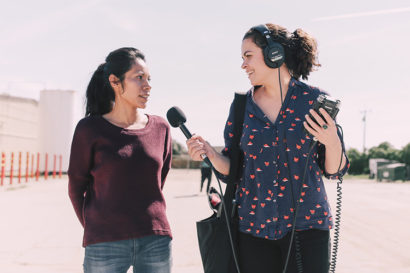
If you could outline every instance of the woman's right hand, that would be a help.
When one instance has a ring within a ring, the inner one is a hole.
[[[201,161],[203,160],[201,156],[203,154],[205,154],[211,162],[214,168],[220,173],[224,175],[228,175],[230,167],[230,161],[228,157],[224,156],[216,151],[213,147],[200,136],[194,134],[191,138],[186,141],[188,148],[188,152],[193,161]]]
[[[216,153],[216,152],[210,144],[204,140],[201,136],[197,135],[193,135],[191,138],[186,141],[187,146],[188,148],[188,152],[193,161],[201,161],[203,160],[201,156],[203,154],[205,154],[210,160],[215,157]]]

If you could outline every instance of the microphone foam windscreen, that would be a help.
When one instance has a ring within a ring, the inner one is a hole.
[[[167,111],[167,117],[168,121],[172,127],[179,127],[181,123],[182,124],[186,122],[186,118],[182,110],[179,108],[175,106],[174,106]]]

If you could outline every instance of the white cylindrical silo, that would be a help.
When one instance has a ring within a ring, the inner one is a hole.
[[[44,90],[40,92],[39,113],[39,142],[41,160],[40,158],[40,171],[44,171],[45,167],[45,154],[48,153],[48,163],[47,169],[49,172],[53,172],[54,159],[54,155],[56,155],[56,168],[58,173],[59,167],[59,156],[62,155],[62,171],[66,172],[68,168],[69,157],[72,138],[75,127],[79,119],[79,112],[78,114],[79,102],[77,91],[65,90]]]

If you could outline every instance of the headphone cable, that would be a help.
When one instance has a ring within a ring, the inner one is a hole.
[[[280,70],[280,66],[278,69],[279,86],[280,88],[281,102],[281,107],[282,109],[283,101],[282,88],[281,83]]]
[[[292,201],[292,206],[295,208],[294,213],[294,220],[293,220],[291,236],[286,261],[284,267],[283,273],[286,273],[287,267],[289,261],[292,243],[295,237],[296,254],[297,266],[298,273],[301,273],[303,269],[302,261],[300,253],[300,246],[297,234],[295,234],[296,218],[299,202],[295,200],[292,181],[293,181],[290,171],[289,159],[287,152],[288,145],[287,147],[286,129],[284,129],[284,134],[283,141],[285,144],[285,149],[284,154],[285,152],[286,161],[288,165],[290,184],[291,195]],[[281,101],[281,110],[283,106],[282,90],[280,72],[280,68],[278,68],[278,80],[280,89]],[[308,157],[306,162],[304,174],[302,181],[302,185],[305,178],[310,153],[313,149],[313,145],[311,145]]]

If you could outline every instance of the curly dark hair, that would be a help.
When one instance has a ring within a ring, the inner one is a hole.
[[[283,46],[285,53],[285,63],[288,68],[290,73],[294,78],[298,79],[302,76],[302,79],[307,80],[310,73],[315,67],[319,67],[321,66],[318,61],[317,40],[301,29],[296,29],[292,34],[285,28],[279,25],[269,23],[265,25],[271,32],[273,40],[279,43]],[[259,32],[252,28],[244,34],[243,40],[247,39],[251,39],[256,45],[262,49],[267,46],[266,38]]]

